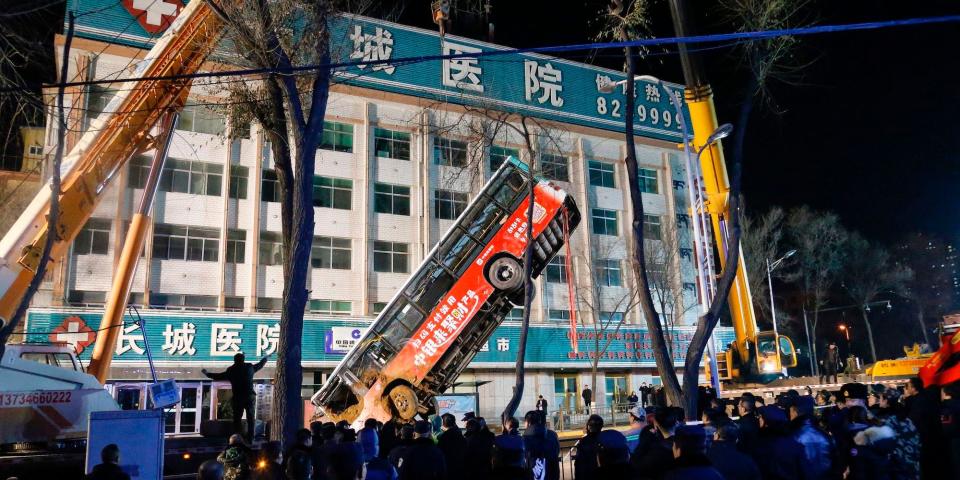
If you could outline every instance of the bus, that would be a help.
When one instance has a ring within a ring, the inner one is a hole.
[[[579,224],[581,216],[573,198],[551,182],[532,175],[528,165],[510,156],[496,172],[345,357],[311,400],[325,421],[347,421],[354,424],[372,418],[385,422],[393,418],[408,420],[419,414],[433,414],[433,397],[444,392],[483,346],[514,305],[522,305],[524,296],[523,265],[526,242],[529,181],[535,182],[533,225],[534,253],[531,266],[534,277],[538,276]]]

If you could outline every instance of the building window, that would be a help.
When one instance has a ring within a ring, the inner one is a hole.
[[[330,315],[350,315],[352,311],[352,302],[348,301],[330,300],[310,300],[309,305],[309,309],[311,313]]]
[[[105,303],[106,296],[106,292],[98,291],[70,290],[68,297],[68,302],[72,305],[81,306],[90,304],[93,305],[101,305]]]
[[[220,196],[222,189],[223,165],[204,162],[168,158],[164,165],[163,172],[160,179],[159,190],[167,192],[186,193],[196,195]],[[142,188],[145,184],[145,177],[143,177],[144,182],[137,188]]]
[[[549,179],[561,181],[569,181],[567,158],[561,155],[542,153],[540,157],[540,169],[542,174]]]
[[[643,234],[645,239],[652,240],[662,240],[661,216],[657,215],[644,214],[643,225]]]
[[[491,172],[496,172],[508,157],[512,156],[515,158],[519,158],[519,151],[516,149],[492,145],[490,148],[489,163]]]
[[[258,251],[258,263],[261,265],[282,265],[283,261],[283,248],[282,237],[279,232],[261,232]]]
[[[197,310],[216,310],[218,303],[218,297],[210,295],[190,295],[172,294],[152,293],[150,296],[150,306],[168,309]]]
[[[589,161],[588,164],[589,177],[590,185],[611,188],[616,188],[615,177],[615,169],[613,164],[599,161]]]
[[[130,159],[128,185],[132,188],[138,188],[142,189],[146,185],[149,174],[152,158],[145,156],[137,156]]]
[[[176,129],[200,133],[215,135],[220,135],[224,133],[226,126],[225,118],[206,105],[196,104],[187,104],[181,111]]]
[[[624,318],[624,314],[621,312],[617,312],[601,311],[599,317],[601,322],[606,324],[611,322],[616,323],[622,322]]]
[[[376,156],[401,160],[410,160],[410,133],[396,131],[380,128],[375,128],[374,135],[374,139]]]
[[[562,255],[557,255],[546,265],[546,281],[550,283],[567,283],[566,257]]]
[[[618,234],[617,216],[617,212],[614,210],[598,209],[594,208],[592,211],[592,229],[594,234],[603,235],[610,235],[614,236]]]
[[[639,168],[639,186],[642,193],[658,194],[658,181],[657,170],[652,169]]]
[[[311,264],[313,268],[350,270],[351,266],[351,240],[344,238],[320,236],[314,238],[311,255]]]
[[[262,170],[261,191],[261,201],[270,202],[280,202],[281,198],[281,187],[276,172],[272,170]]]
[[[245,254],[246,230],[228,230],[226,249],[226,263],[235,264],[240,264],[245,263]]]
[[[219,247],[219,233],[216,229],[159,224],[154,226],[153,247],[153,258],[164,260],[181,260],[214,262],[218,261]]]
[[[570,311],[565,309],[548,309],[548,320],[556,322],[569,322],[570,318]]]
[[[464,167],[467,163],[467,142],[438,137],[434,137],[434,147],[433,152],[434,164],[443,166]]]
[[[622,273],[620,260],[614,259],[602,259],[594,261],[595,278],[599,285],[605,287],[622,287]]]
[[[313,203],[315,207],[331,208],[349,210],[352,208],[352,180],[349,179],[315,176],[313,180],[314,196]]]
[[[378,315],[386,308],[387,304],[387,302],[373,302],[371,308],[372,314],[377,315]]]
[[[468,202],[468,193],[437,189],[434,193],[434,212],[435,218],[441,219],[452,220],[456,219],[464,210]]]
[[[89,121],[98,117],[105,109],[114,96],[116,91],[100,85],[89,85],[87,92],[87,107],[86,111],[87,121],[89,127]]]
[[[353,136],[354,128],[352,124],[333,122],[324,122],[324,127],[321,140],[319,147],[321,149],[328,150],[351,153],[353,150]]]
[[[523,307],[513,307],[508,313],[503,320],[512,321],[522,321],[523,317],[523,311],[524,311]]]
[[[39,156],[43,154],[43,146],[41,145],[30,145],[28,148],[28,155],[35,156]]]
[[[256,301],[256,307],[257,311],[264,312],[278,312],[282,310],[283,302],[282,298],[258,297]]]
[[[75,238],[73,245],[73,250],[75,255],[87,255],[91,254],[104,255],[108,253],[111,228],[111,223],[109,219],[90,218]]]
[[[374,271],[378,272],[397,273],[409,273],[409,248],[408,244],[382,241],[374,241]]]
[[[399,215],[410,215],[410,188],[406,186],[402,186],[382,183],[375,183],[375,212]]]
[[[236,165],[230,165],[230,172],[229,198],[236,199],[247,199],[249,169],[247,167]]]
[[[233,296],[225,296],[224,301],[224,311],[231,312],[243,312],[245,303],[243,297]]]

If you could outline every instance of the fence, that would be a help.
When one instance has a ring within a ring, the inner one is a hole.
[[[547,419],[553,429],[559,431],[581,430],[585,427],[587,419],[592,415],[599,415],[604,419],[604,428],[611,427],[624,426],[629,424],[629,416],[628,412],[633,404],[623,403],[615,403],[609,406],[594,406],[587,410],[572,411],[558,410],[550,413],[547,417]]]

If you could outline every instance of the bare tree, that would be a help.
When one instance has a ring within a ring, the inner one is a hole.
[[[838,280],[844,263],[846,251],[843,247],[848,235],[837,215],[831,212],[819,212],[804,206],[789,211],[786,220],[787,242],[797,251],[794,269],[785,275],[786,280],[793,283],[796,287],[804,309],[810,313],[811,357],[817,359],[816,335],[819,318],[819,310],[827,305],[832,288]],[[818,374],[818,368],[812,374]]]
[[[770,319],[769,288],[767,278],[766,259],[772,260],[783,254],[782,247],[784,240],[784,231],[785,211],[779,207],[773,207],[765,213],[756,217],[746,215],[741,219],[742,227],[742,237],[741,242],[744,254],[744,259],[755,311],[758,315]],[[786,268],[780,267],[774,276],[782,278]]]
[[[931,342],[928,325],[928,318],[938,319],[948,312],[954,302],[953,280],[949,269],[945,268],[947,257],[947,245],[940,239],[923,233],[914,233],[907,237],[894,253],[897,262],[904,267],[909,269],[914,273],[903,285],[902,290],[896,293],[910,300],[914,304],[917,322],[922,333],[924,342],[934,348],[938,347]],[[932,339],[936,342],[936,336]]]
[[[868,241],[855,232],[848,236],[845,248],[847,252],[843,272],[843,288],[857,305],[866,328],[870,348],[872,364],[877,362],[877,354],[871,322],[868,314],[870,310],[869,304],[877,299],[880,294],[886,291],[901,291],[912,275],[912,271],[893,262],[888,251],[884,248]]]
[[[282,247],[284,283],[273,407],[274,428],[271,435],[285,446],[292,445],[295,433],[302,425],[302,345],[303,319],[309,296],[306,287],[314,228],[313,185],[316,151],[322,132],[331,79],[329,18],[334,8],[331,1],[300,2],[293,0],[248,0],[232,2],[207,0],[228,25],[228,35],[238,56],[255,67],[284,70],[292,72],[266,75],[257,81],[229,83],[230,103],[236,105],[234,119],[254,117],[262,127],[271,146],[274,165],[281,189]],[[310,75],[294,76],[291,69],[298,65],[319,65]]]
[[[645,257],[648,261],[647,270],[649,284],[657,310],[662,316],[666,329],[668,352],[671,359],[674,355],[677,340],[676,327],[689,312],[697,307],[698,303],[695,298],[684,295],[681,263],[682,257],[681,252],[691,236],[689,230],[679,228],[674,216],[666,215],[662,217],[660,239],[648,239],[644,241]]]
[[[617,258],[626,246],[619,239],[611,240],[600,238],[594,240],[593,245],[585,247],[569,261],[576,261],[587,274],[578,276],[574,274],[565,281],[570,282],[576,297],[579,311],[586,311],[590,316],[591,342],[588,350],[591,369],[591,385],[597,386],[599,364],[630,314],[639,304],[638,291],[625,283],[624,271],[629,272],[634,270],[632,259],[628,258],[622,261]],[[615,267],[607,263],[610,259],[617,263]],[[626,269],[622,263],[627,262]],[[586,250],[590,251],[589,257]]]

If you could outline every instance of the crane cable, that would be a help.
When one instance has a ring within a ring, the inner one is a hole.
[[[564,219],[563,224],[563,237],[566,254],[564,264],[567,280],[570,320],[570,343],[573,350],[574,354],[578,353],[577,323],[574,296],[574,292],[571,259],[571,253],[569,229],[569,212],[565,207],[563,210]]]

